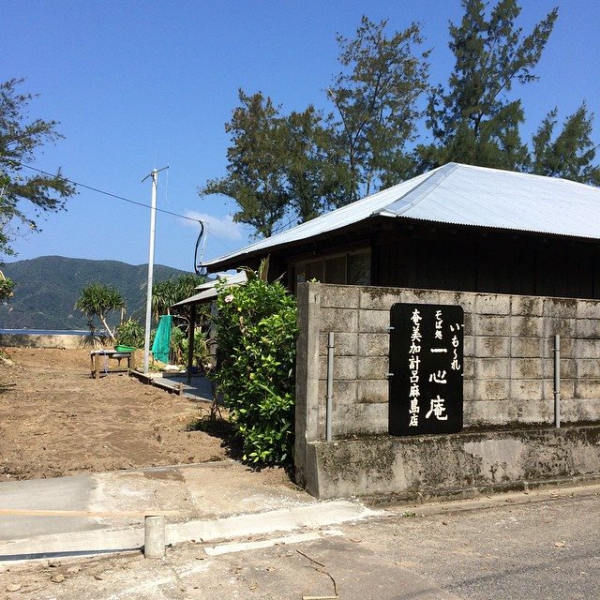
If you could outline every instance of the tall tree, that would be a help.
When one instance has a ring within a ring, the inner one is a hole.
[[[576,112],[566,118],[561,132],[555,135],[555,130],[557,123],[557,109],[552,110],[543,121],[533,138],[533,146],[531,172],[546,176],[560,177],[593,185],[600,186],[600,167],[593,164],[596,153],[596,147],[591,138],[593,115],[589,113],[584,102]]]
[[[330,121],[312,106],[301,112],[293,112],[285,118],[286,152],[286,166],[287,184],[290,201],[288,208],[297,223],[303,223],[335,207],[346,203],[353,193],[352,177],[343,153],[338,151]]]
[[[259,92],[250,96],[239,89],[239,98],[241,105],[234,110],[232,119],[224,128],[231,136],[233,142],[227,152],[228,165],[226,177],[210,180],[198,190],[201,196],[212,194],[222,194],[234,199],[240,209],[234,215],[234,221],[251,225],[255,230],[257,236],[270,236],[276,223],[284,216],[289,199],[286,182],[284,130],[283,120],[278,107],[274,106],[272,100]]]
[[[228,164],[226,177],[208,181],[199,191],[201,196],[218,193],[233,197],[240,208],[233,219],[253,226],[258,236],[267,236],[292,223],[302,223],[326,211],[354,200],[360,195],[410,176],[412,164],[405,150],[407,143],[413,138],[420,113],[416,106],[417,99],[427,86],[426,52],[420,56],[413,51],[421,42],[419,26],[413,25],[403,32],[387,35],[387,21],[376,24],[363,17],[354,40],[338,37],[341,49],[340,60],[343,70],[335,78],[327,93],[335,108],[335,113],[325,115],[313,106],[287,115],[268,98],[259,93],[250,96],[240,91],[240,102],[225,130],[231,135],[231,145],[227,153]]]
[[[56,175],[35,174],[27,175],[23,169],[23,165],[32,160],[41,147],[62,137],[56,130],[57,122],[38,119],[30,120],[27,115],[27,108],[34,95],[19,92],[18,88],[24,80],[12,79],[0,84],[0,253],[13,256],[14,250],[11,245],[15,235],[19,225],[25,225],[28,230],[38,230],[37,222],[43,213],[59,211],[63,208],[66,200],[75,193],[75,189],[58,171]]]
[[[422,116],[417,104],[418,97],[428,89],[428,52],[417,53],[417,49],[422,43],[419,25],[414,23],[404,31],[387,34],[387,19],[375,24],[364,15],[353,39],[338,36],[337,40],[341,50],[339,61],[343,69],[334,79],[328,93],[336,108],[336,135],[338,144],[353,176],[355,196],[361,193],[368,194],[379,187],[393,184],[412,175],[413,164],[407,149],[408,144],[414,140],[418,120]],[[346,202],[356,198],[348,197]]]
[[[431,145],[418,148],[425,169],[452,161],[515,170],[524,169],[528,161],[528,148],[521,140],[519,128],[524,119],[520,99],[510,100],[509,95],[515,83],[526,84],[537,79],[533,71],[540,59],[558,15],[557,9],[552,10],[527,36],[515,25],[521,10],[515,0],[501,0],[488,12],[484,0],[463,0],[464,15],[459,25],[451,24],[449,46],[455,57],[455,66],[449,80],[447,89],[439,86],[433,90],[428,107],[428,124],[435,142]]]

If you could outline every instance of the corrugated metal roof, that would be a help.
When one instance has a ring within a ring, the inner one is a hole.
[[[235,285],[242,285],[246,283],[247,279],[246,272],[242,271],[242,272],[230,275],[228,274],[219,274],[216,279],[201,284],[194,289],[202,291],[173,305],[172,308],[192,304],[205,303],[214,300],[218,294],[216,287],[219,282],[225,282],[227,287]]]
[[[600,239],[600,188],[560,179],[465,165],[450,163],[439,168],[355,202],[281,233],[259,241],[244,248],[206,263],[207,267],[278,247],[299,242],[337,230],[375,216],[412,219],[441,223]]]

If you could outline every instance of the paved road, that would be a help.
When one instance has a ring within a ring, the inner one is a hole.
[[[531,504],[517,504],[526,498],[521,495],[501,498],[485,509],[393,518],[382,522],[359,526],[365,546],[401,567],[428,579],[464,600],[591,600],[600,598],[600,498],[597,493],[588,496],[572,495],[558,490],[544,501]]]
[[[181,543],[168,550],[165,560],[146,560],[137,552],[115,557],[53,560],[24,565],[10,565],[10,571],[0,572],[0,594],[8,598],[63,599],[189,599],[216,600],[227,599],[300,600],[305,596],[339,596],[340,600],[569,600],[600,598],[600,487],[589,487],[575,490],[511,495],[442,505],[426,505],[416,508],[393,508],[371,518],[325,526],[304,526],[299,531],[266,533],[230,539]],[[63,575],[64,581],[52,582],[55,575]]]

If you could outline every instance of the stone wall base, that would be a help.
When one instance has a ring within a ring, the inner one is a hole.
[[[64,335],[54,334],[50,335],[36,334],[0,334],[0,347],[17,347],[40,348],[82,349],[91,349],[102,346],[102,339],[89,335]]]
[[[567,427],[559,429],[545,428],[469,433],[435,436],[403,437],[379,436],[322,442],[309,443],[307,449],[307,462],[299,477],[309,493],[322,499],[355,496],[381,501],[392,500],[397,502],[449,497],[470,497],[482,492],[526,489],[549,483],[600,480],[600,425]]]

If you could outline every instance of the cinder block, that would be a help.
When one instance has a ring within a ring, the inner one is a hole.
[[[484,315],[477,315],[473,320],[472,326],[473,328],[473,334],[477,336],[510,336],[510,316]]]
[[[357,309],[359,306],[359,299],[361,288],[354,286],[322,285],[321,292],[321,306],[325,308],[350,308]]]
[[[549,402],[538,399],[530,399],[525,401],[515,402],[510,402],[508,413],[509,422],[550,424],[553,420],[553,406]]]
[[[528,316],[524,317],[520,316],[513,316],[511,319],[511,335],[521,337],[542,337],[544,334],[544,319],[541,317]]]
[[[359,305],[361,309],[374,310],[382,310],[389,311],[394,304],[397,303],[402,302],[400,290],[389,291],[389,288],[383,288],[370,287],[366,288],[359,288]]]
[[[388,358],[380,357],[358,357],[358,378],[371,380],[378,379],[386,381],[386,375],[389,371],[389,362]]]
[[[544,316],[548,317],[565,319],[576,318],[577,314],[577,307],[578,301],[574,299],[560,298],[544,298]]]
[[[390,338],[389,333],[361,333],[358,337],[358,354],[361,356],[389,356],[390,342]]]
[[[463,376],[464,380],[469,380],[475,378],[475,366],[477,361],[471,357],[465,356],[463,364]]]
[[[511,357],[544,357],[544,348],[542,339],[535,337],[524,337],[522,338],[512,338],[510,345],[510,353]]]
[[[561,395],[561,401],[575,398],[575,380],[565,380],[561,379],[560,391]],[[554,403],[554,381],[551,379],[546,379],[543,383],[543,387],[544,393],[543,397],[545,402],[553,409]]]
[[[546,317],[545,320],[544,337],[550,338],[557,334],[563,337],[575,337],[576,327],[576,319],[570,318]]]
[[[476,338],[474,355],[476,358],[495,357],[501,358],[509,356],[510,344],[510,337],[480,336]]]
[[[587,340],[578,340],[566,335],[560,335],[560,349],[561,359],[572,358],[577,358],[580,350],[587,342]],[[547,358],[550,357],[554,357],[554,348],[555,342],[554,335],[548,335],[542,340],[543,356]]]
[[[343,410],[335,414],[335,418],[332,422],[333,434],[337,437],[346,437],[352,435],[378,435],[388,433],[389,429],[388,407],[388,403],[361,403],[349,406],[345,406]]]
[[[352,380],[356,379],[358,374],[357,357],[355,356],[336,356],[334,362],[333,376],[335,380]],[[319,373],[320,379],[326,380],[327,376],[327,357],[321,356],[319,363]]]
[[[576,380],[574,388],[574,397],[580,399],[596,399],[600,398],[600,378],[594,379],[589,378],[584,380]]]
[[[580,338],[600,338],[600,318],[596,319],[577,319],[575,322],[575,337]]]
[[[476,340],[475,336],[471,335],[465,335],[463,342],[464,350],[463,348],[464,356],[475,356],[475,346]]]
[[[482,315],[486,314],[489,315],[509,315],[511,306],[511,296],[502,294],[478,294],[477,297],[475,306],[478,313]]]
[[[475,373],[474,378],[477,380],[488,380],[507,379],[509,376],[510,359],[506,358],[497,359],[493,358],[481,358],[475,361]]]
[[[333,385],[333,398],[334,410],[336,406],[349,405],[355,404],[357,400],[357,390],[358,388],[356,380],[334,380]],[[324,388],[322,398],[327,399],[327,392],[326,381],[324,383]]]
[[[522,296],[515,295],[511,297],[511,314],[515,316],[543,316],[543,299],[538,297]]]
[[[505,400],[509,398],[509,380],[505,379],[506,380],[491,380],[485,381],[475,380],[473,390],[473,401],[490,400]]]
[[[544,379],[545,360],[537,357],[535,358],[513,358],[510,362],[510,374],[513,379]]]
[[[442,296],[440,298],[443,304],[453,305],[457,305],[462,307],[466,315],[476,313],[476,304],[477,294],[466,292],[441,292]]]
[[[580,339],[576,341],[576,357],[579,359],[600,359],[600,339]],[[562,352],[562,339],[561,341],[561,354]]]
[[[583,300],[579,300],[577,304],[576,317],[582,319],[593,319],[600,320],[600,301]]]
[[[387,404],[389,400],[389,383],[384,380],[360,380],[358,383],[358,396],[357,401],[360,403],[383,403]]]
[[[409,289],[403,288],[401,291],[401,302],[412,304],[442,304],[440,297],[441,293],[437,290]]]
[[[358,353],[358,333],[349,333],[335,332],[334,339],[334,356],[356,356]],[[328,349],[328,332],[321,332],[319,338],[319,351],[321,356],[327,355]]]
[[[577,361],[572,361],[576,366],[576,378],[581,379],[595,379],[600,378],[600,362],[596,359],[581,359]]]
[[[474,335],[476,316],[475,314],[464,312],[464,325],[463,332],[464,336],[469,336]]]
[[[464,379],[463,382],[463,393],[464,407],[468,403],[475,401],[474,395],[474,391],[475,383],[473,379]]]
[[[326,332],[332,331],[335,332],[354,332],[358,331],[359,315],[357,309],[327,308],[321,308],[320,315],[320,330]]]
[[[565,357],[561,357],[560,364],[560,373],[561,379],[574,379],[577,375],[577,365],[579,361]],[[554,358],[543,359],[543,372],[542,377],[545,379],[553,379],[554,375]]]
[[[471,427],[479,427],[488,425],[498,426],[508,424],[508,407],[509,405],[507,400],[480,400],[471,402],[464,406],[463,426],[466,428]]]
[[[387,329],[390,325],[390,315],[389,311],[367,310],[361,310],[358,316],[358,330],[362,333],[367,333],[371,332],[376,333],[386,333]]]
[[[510,397],[511,403],[517,403],[521,401],[540,400],[544,399],[544,382],[541,380],[534,379],[532,380],[512,380],[510,383]]]
[[[572,399],[564,401],[561,400],[561,420],[566,423],[569,422],[576,423],[588,421],[600,421],[600,398],[582,400],[580,399]]]

